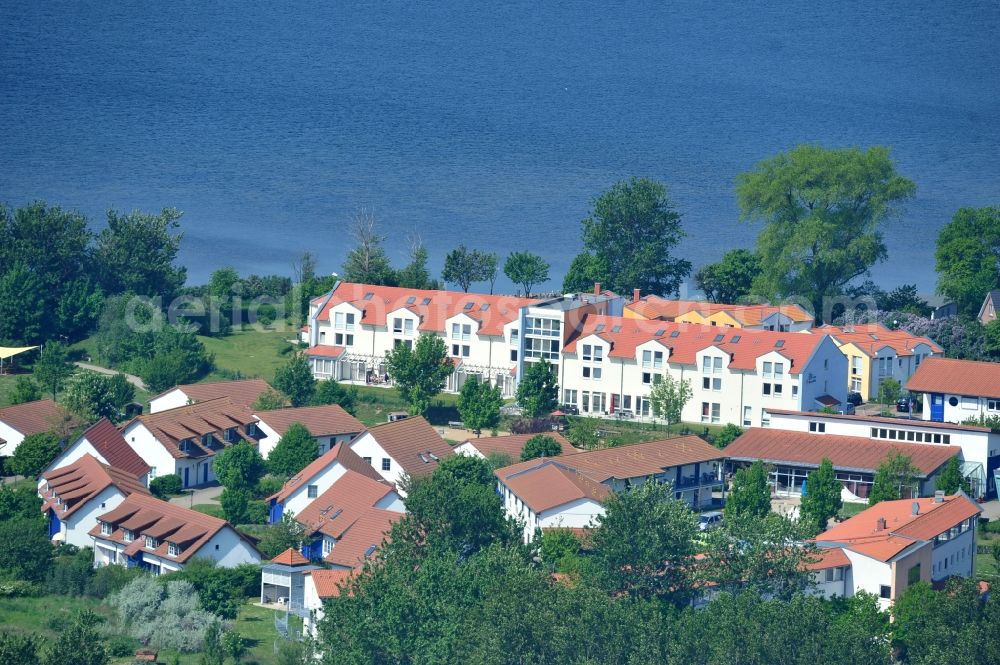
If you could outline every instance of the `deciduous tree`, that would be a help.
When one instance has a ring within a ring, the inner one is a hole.
[[[956,303],[960,313],[971,317],[977,315],[987,293],[1000,285],[1000,205],[980,208],[962,208],[956,212],[951,221],[942,228],[938,236],[935,256],[938,279],[937,291]]]
[[[411,415],[423,415],[430,405],[430,400],[443,390],[447,377],[455,370],[447,354],[447,349],[442,338],[431,334],[420,334],[412,350],[407,344],[400,344],[386,354],[386,362],[387,370],[404,400],[409,404]]]
[[[43,661],[46,665],[63,665],[70,662],[76,665],[106,665],[110,660],[97,626],[103,619],[89,610],[83,610],[62,629],[45,653]]]
[[[396,275],[382,245],[386,237],[378,233],[376,219],[371,211],[360,209],[354,216],[351,232],[356,245],[349,253],[344,268],[343,279],[351,282],[378,285],[396,285]]]
[[[843,485],[836,477],[832,463],[828,458],[823,458],[819,467],[808,475],[806,483],[806,490],[801,499],[801,513],[803,522],[810,526],[817,533],[824,531],[830,519],[838,513],[842,506],[841,492]]]
[[[541,457],[553,457],[562,454],[562,448],[558,442],[552,437],[547,435],[536,435],[527,440],[522,450],[521,457],[521,461],[525,461]]]
[[[242,441],[227,447],[216,453],[213,468],[217,478],[222,485],[231,489],[242,489],[251,490],[265,473],[266,467],[265,461],[255,447],[249,443]]]
[[[665,419],[668,427],[681,421],[683,408],[693,395],[690,379],[675,380],[669,373],[665,373],[660,380],[655,382],[649,394],[649,399],[654,416]]]
[[[526,368],[517,386],[516,393],[517,403],[521,408],[524,416],[531,418],[547,415],[557,408],[558,402],[558,383],[549,363],[543,358],[526,364]]]
[[[961,490],[967,494],[971,493],[970,485],[967,478],[962,475],[961,467],[959,461],[958,456],[952,456],[946,463],[939,476],[935,485],[936,489],[942,491],[947,495],[952,495]]]
[[[726,252],[720,261],[704,266],[695,273],[694,280],[696,285],[710,302],[721,303],[739,303],[752,293],[754,280],[762,268],[760,257],[752,251],[745,249],[736,249]]]
[[[317,441],[305,426],[297,422],[291,424],[270,453],[267,460],[267,466],[270,473],[278,475],[290,477],[296,474],[317,458],[319,453]]]
[[[887,456],[876,471],[868,498],[868,503],[870,507],[882,501],[902,499],[904,492],[911,495],[915,486],[915,478],[920,472],[913,464],[911,458],[898,452]]]
[[[41,390],[37,383],[29,376],[21,375],[16,378],[13,389],[9,397],[10,403],[15,405],[42,399],[43,395]]]
[[[34,366],[34,376],[51,394],[53,400],[64,383],[74,373],[74,366],[70,361],[66,348],[61,342],[53,341],[44,345]]]
[[[824,298],[840,295],[846,284],[865,274],[876,263],[885,259],[887,252],[881,231],[882,224],[895,213],[898,204],[913,195],[915,187],[911,181],[898,174],[886,147],[830,149],[812,145],[801,145],[788,152],[763,161],[737,178],[737,198],[743,220],[762,220],[763,228],[758,236],[756,250],[761,259],[761,270],[753,284],[754,293],[766,298],[803,297],[811,301],[817,322],[824,320]]]
[[[312,399],[313,405],[323,405],[336,404],[352,415],[355,413],[358,390],[354,387],[346,388],[334,379],[317,381],[315,394]]]
[[[470,377],[463,383],[458,402],[457,408],[465,426],[475,432],[478,437],[483,429],[494,429],[498,426],[500,419],[500,409],[503,404],[502,392],[499,386],[493,386]]]
[[[548,281],[550,265],[539,256],[529,252],[512,252],[507,258],[504,265],[504,273],[512,282],[522,287],[523,297],[530,297],[532,286]]]
[[[481,280],[484,274],[480,253],[475,250],[468,250],[464,244],[446,254],[442,276],[443,281],[458,285],[464,292],[468,292],[472,283]]]
[[[6,468],[9,472],[19,475],[34,477],[42,473],[45,469],[60,453],[62,446],[59,438],[53,434],[48,432],[29,434],[23,439],[7,462]]]
[[[277,369],[272,383],[274,387],[286,396],[294,407],[306,406],[312,400],[316,390],[316,382],[308,361],[303,354],[295,354],[287,363]]]
[[[94,251],[96,265],[100,268],[101,284],[107,294],[131,293],[150,296],[162,296],[165,302],[169,302],[186,281],[186,268],[175,263],[183,236],[179,221],[183,213],[173,208],[164,208],[158,215],[137,210],[124,214],[110,209],[107,214],[107,226],[98,234]]]
[[[768,470],[762,460],[757,460],[750,466],[739,469],[735,474],[732,482],[732,486],[726,501],[725,512],[727,520],[736,520],[744,516],[757,517],[765,517],[770,511],[771,490],[768,481]]]
[[[135,388],[126,378],[124,374],[119,373],[110,376],[90,371],[83,371],[77,373],[67,386],[63,401],[67,409],[91,422],[107,417],[111,422],[119,422],[123,419],[125,405],[133,401],[135,394]]]

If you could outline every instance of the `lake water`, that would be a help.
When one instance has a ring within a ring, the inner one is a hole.
[[[954,3],[905,1],[813,3],[659,2],[376,2],[220,3],[185,0],[163,3],[3,2],[0,9],[0,200],[16,206],[38,197],[81,210],[100,223],[107,207],[157,209],[170,205],[185,211],[183,260],[194,283],[222,264],[247,272],[283,272],[304,249],[318,253],[323,271],[338,271],[351,244],[345,230],[358,207],[374,209],[397,265],[406,262],[407,236],[417,232],[430,250],[432,269],[439,272],[444,253],[460,242],[491,251],[533,250],[550,260],[557,283],[580,247],[579,226],[592,198],[617,179],[636,174],[667,182],[689,232],[681,250],[696,266],[715,260],[728,248],[751,245],[757,229],[737,222],[733,178],[757,161],[806,141],[831,146],[884,144],[892,146],[899,170],[917,183],[918,194],[886,230],[891,259],[874,273],[887,286],[914,281],[926,292],[934,286],[933,251],[937,231],[959,207],[1000,203],[1000,5],[995,1]]]

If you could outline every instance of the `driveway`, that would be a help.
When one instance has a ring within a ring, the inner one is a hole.
[[[83,362],[76,362],[75,365],[80,368],[96,372],[102,374],[112,376],[123,372]],[[146,384],[140,377],[125,373],[126,380],[135,387],[143,391],[147,390]]]
[[[190,508],[194,505],[207,504],[219,504],[218,498],[221,494],[223,488],[219,485],[213,485],[189,490],[182,496],[177,496],[170,499],[169,502]]]

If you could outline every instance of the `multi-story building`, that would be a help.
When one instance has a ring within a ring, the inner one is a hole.
[[[258,450],[266,460],[270,453],[292,425],[297,423],[303,425],[318,442],[318,455],[323,454],[339,443],[347,443],[365,429],[363,424],[343,409],[339,404],[325,405],[254,412],[254,417],[257,421]]]
[[[848,390],[861,394],[867,400],[877,399],[883,380],[889,378],[897,380],[901,386],[906,386],[908,381],[924,359],[944,354],[942,348],[927,337],[916,336],[901,330],[891,330],[880,324],[873,323],[844,326],[824,326],[816,328],[813,332],[832,336],[847,359],[849,367],[848,380]]]
[[[72,464],[85,455],[89,455],[101,463],[121,470],[139,479],[142,484],[148,486],[150,468],[143,460],[126,442],[117,428],[107,418],[103,418],[87,429],[73,442],[66,446],[45,470],[46,474]]]
[[[729,304],[698,301],[665,299],[654,295],[640,297],[635,292],[631,303],[625,306],[624,317],[724,327],[789,332],[809,330],[814,320],[813,316],[800,306],[795,304],[774,305],[762,304]]]
[[[559,372],[563,403],[578,408],[581,413],[596,415],[619,414],[644,418],[653,416],[648,397],[653,385],[668,374],[677,381],[689,381],[694,394],[682,412],[682,421],[766,427],[768,408],[808,410],[845,403],[847,361],[829,336],[739,329],[595,315],[586,317],[581,329],[573,335],[563,349]]]

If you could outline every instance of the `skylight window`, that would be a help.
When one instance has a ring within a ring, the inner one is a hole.
[[[472,302],[467,302],[464,306],[464,311],[468,311],[474,308],[474,303]]]
[[[781,348],[785,345],[785,340],[779,340],[775,342],[775,348]]]
[[[485,303],[480,307],[480,311],[486,311],[489,309],[490,305],[489,303]]]
[[[374,293],[372,292],[368,292],[364,295],[363,300],[366,301],[370,301],[374,297]]]
[[[740,335],[734,335],[731,339],[731,343],[736,344],[740,341],[741,337]]]
[[[718,343],[723,341],[726,335],[722,334],[717,334],[714,339],[714,343]]]
[[[411,305],[415,303],[416,299],[416,297],[415,296],[411,296],[407,298],[406,303],[407,305]]]
[[[597,333],[602,333],[605,329],[605,324],[601,323],[603,324],[598,324],[595,329],[596,334]]]
[[[366,550],[364,556],[366,558],[370,557],[375,551],[378,547],[374,545],[370,545]]]
[[[617,333],[621,332],[621,327],[620,325],[616,325],[612,327],[612,332]]]
[[[659,329],[655,332],[655,336],[658,337],[660,337],[664,335],[665,333],[665,329]]]
[[[672,331],[670,335],[671,338],[675,338],[679,336],[679,331],[675,331]]]

